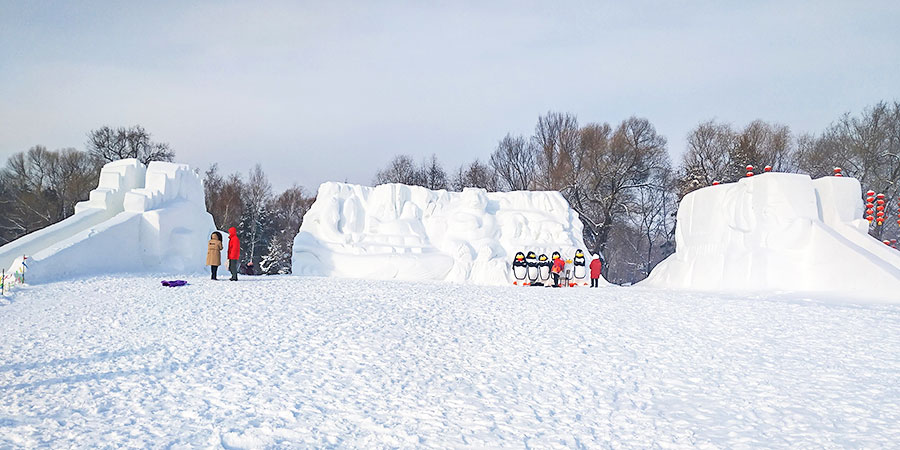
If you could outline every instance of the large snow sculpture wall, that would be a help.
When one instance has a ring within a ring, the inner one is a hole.
[[[30,234],[0,248],[0,263],[6,263],[5,259],[29,255],[28,283],[40,283],[73,276],[142,271],[190,272],[203,270],[209,236],[215,230],[212,218],[206,211],[201,178],[186,165],[152,161],[147,168],[134,158],[109,163],[103,167],[98,188],[91,192],[90,199],[77,205],[75,215],[54,225]]]
[[[571,258],[577,248],[584,249],[581,221],[558,192],[532,192],[488,193],[482,189],[466,189],[461,193],[431,190],[421,187],[391,184],[372,187],[330,182],[321,185],[315,202],[306,214],[293,246],[292,271],[297,274],[380,279],[439,280],[485,284],[505,284],[512,281],[510,265],[516,251],[534,251],[550,255],[552,251],[560,251],[564,257]]]
[[[866,298],[878,301],[900,302],[900,253],[866,234],[868,223],[862,218],[863,207],[860,184],[856,179],[841,177],[825,177],[814,181],[803,174],[767,173],[728,184],[707,187],[688,194],[682,201],[677,214],[676,237],[676,252],[658,265],[641,285],[661,287],[744,292],[766,290],[828,292],[840,297]]]

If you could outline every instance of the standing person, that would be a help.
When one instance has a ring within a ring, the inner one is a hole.
[[[599,279],[601,275],[602,263],[598,254],[593,254],[591,263],[590,264],[590,269],[591,287],[598,287],[599,283]]]
[[[552,257],[553,261],[551,271],[554,281],[554,287],[560,287],[559,282],[561,274],[565,267],[565,262],[557,252],[554,252]]]
[[[218,231],[212,233],[211,237],[208,243],[208,251],[206,261],[206,265],[211,266],[211,280],[217,280],[217,272],[218,268],[221,264],[221,250],[223,249],[222,236]]]
[[[240,255],[240,243],[234,226],[228,229],[229,235],[228,251],[227,255],[229,263],[229,270],[232,275],[230,279],[232,281],[237,281]]]

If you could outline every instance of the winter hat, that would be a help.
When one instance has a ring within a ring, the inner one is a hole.
[[[599,255],[597,254],[593,254],[592,257],[592,259],[599,259]]]

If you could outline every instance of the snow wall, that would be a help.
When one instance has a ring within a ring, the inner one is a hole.
[[[0,265],[6,267],[23,254],[28,256],[27,283],[32,284],[54,281],[62,278],[124,272],[157,271],[184,273],[204,270],[207,242],[214,228],[212,217],[206,212],[204,191],[200,177],[186,165],[162,162],[151,162],[148,167],[133,158],[109,163],[102,168],[98,188],[91,192],[89,200],[77,204],[73,216],[0,247]]]
[[[294,274],[376,279],[437,280],[479,284],[510,284],[513,280],[511,264],[517,251],[551,254],[557,250],[567,259],[572,259],[576,249],[586,249],[582,236],[582,225],[577,215],[558,192],[529,192],[489,193],[482,189],[467,188],[460,193],[399,184],[386,184],[373,187],[330,182],[320,185],[315,202],[307,213],[293,244],[292,269]]]
[[[658,265],[641,285],[668,288],[725,291],[784,291],[825,292],[846,298],[859,298],[890,303],[900,303],[900,253],[868,235],[868,222],[862,218],[864,209],[860,184],[856,179],[844,177],[826,177],[814,180],[805,175],[778,173],[766,173],[731,183],[703,188],[684,196],[677,213],[676,252]]]

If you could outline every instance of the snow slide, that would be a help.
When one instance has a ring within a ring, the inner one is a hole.
[[[577,215],[558,192],[529,192],[489,193],[482,189],[467,188],[461,193],[431,190],[421,187],[386,183],[375,188],[328,181],[320,186],[316,201],[307,213],[293,245],[292,269],[294,274],[377,279],[438,280],[480,284],[507,284],[513,281],[511,265],[513,257],[518,251],[550,254],[556,250],[570,260],[577,249],[585,249],[582,234],[582,225]]]
[[[88,201],[79,203],[73,216],[51,226],[27,235],[0,248],[0,264],[12,263],[17,256],[28,255],[28,283],[50,282],[63,277],[119,272],[133,272],[149,270],[189,272],[204,269],[206,243],[211,232],[215,230],[212,218],[206,211],[204,194],[200,177],[186,165],[162,162],[151,162],[148,167],[134,159],[111,162],[102,168],[98,188],[92,191]]]
[[[57,243],[110,219],[123,211],[123,201],[125,193],[132,189],[143,186],[145,182],[146,168],[135,159],[127,159],[109,163],[102,167],[98,188],[91,191],[89,200],[76,205],[74,215],[64,220],[29,234],[0,247],[0,267],[7,268],[17,259],[25,255],[30,256]]]
[[[769,173],[743,179],[738,182],[703,188],[684,196],[678,211],[676,233],[676,252],[657,266],[641,285],[657,287],[728,291],[770,291],[775,290],[829,293],[842,298],[863,298],[879,302],[900,303],[900,254],[867,234],[867,222],[862,218],[863,206],[859,181],[851,178],[829,177],[813,180],[802,174]]]

